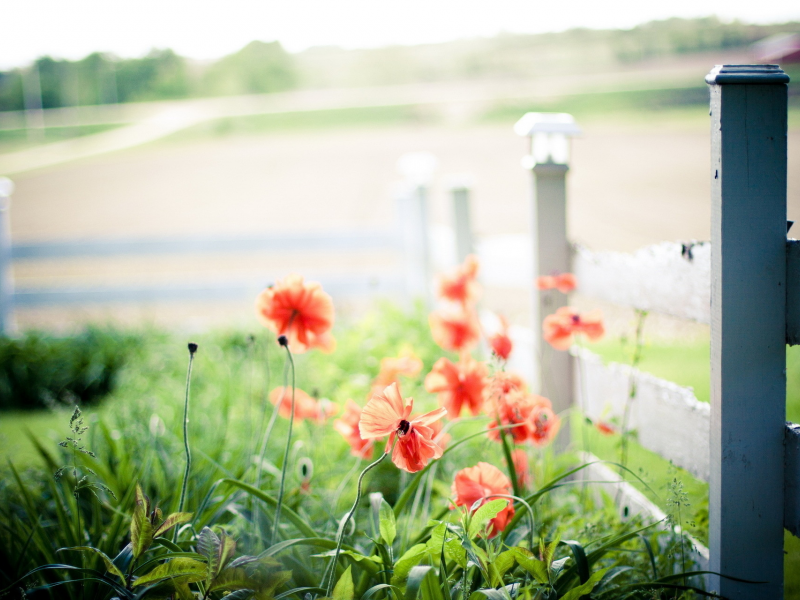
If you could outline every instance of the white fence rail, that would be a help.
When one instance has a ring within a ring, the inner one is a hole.
[[[587,350],[576,348],[573,353],[577,363],[575,371],[575,385],[577,404],[590,418],[597,420],[623,416],[632,382],[636,384],[636,398],[630,403],[629,428],[636,431],[641,445],[690,472],[696,477],[705,481],[709,481],[709,449],[708,440],[710,405],[697,400],[691,389],[664,380],[624,365],[616,364],[604,365],[602,359]]]

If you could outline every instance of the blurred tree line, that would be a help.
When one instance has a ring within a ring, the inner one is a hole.
[[[20,110],[25,108],[24,96],[35,88],[37,70],[42,108],[48,108],[224,95],[273,92],[295,87],[296,75],[292,57],[276,42],[269,43],[254,41],[239,51],[208,65],[201,64],[178,55],[171,50],[153,50],[143,58],[120,59],[108,54],[94,53],[79,61],[59,60],[48,57],[38,58],[31,67],[0,72],[0,110]]]
[[[628,30],[596,30],[580,29],[548,34],[502,34],[494,37],[425,45],[349,50],[332,47],[313,48],[290,56],[278,42],[252,42],[242,49],[215,62],[205,64],[187,59],[169,50],[155,50],[143,58],[123,59],[96,52],[79,61],[58,60],[48,57],[39,58],[31,67],[0,72],[0,110],[23,110],[25,93],[37,103],[40,89],[42,108],[272,92],[296,88],[344,87],[501,77],[529,78],[544,74],[585,72],[653,58],[709,51],[744,49],[755,42],[775,33],[800,33],[800,22],[766,25],[721,22],[715,17],[695,19],[671,19],[647,23]]]

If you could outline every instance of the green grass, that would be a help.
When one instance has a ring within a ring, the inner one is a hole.
[[[26,129],[0,130],[0,152],[11,152],[46,143],[56,142],[99,133],[118,128],[120,125],[85,125],[81,126],[47,127],[30,138]]]

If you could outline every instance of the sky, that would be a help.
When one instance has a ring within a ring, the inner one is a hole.
[[[673,17],[697,17],[715,15],[726,21],[737,19],[755,23],[774,23],[800,19],[800,0],[770,0],[764,3],[746,0],[569,0],[148,0],[0,0],[0,68],[23,66],[42,54],[75,60],[95,51],[110,52],[125,58],[142,56],[153,48],[171,48],[182,55],[200,60],[215,59],[235,51],[254,40],[279,41],[292,53],[314,46],[331,45],[352,48],[431,43],[481,36],[492,36],[502,32],[533,33],[560,31],[576,27],[605,28],[629,28],[648,21]]]

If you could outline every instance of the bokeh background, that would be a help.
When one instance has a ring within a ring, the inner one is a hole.
[[[569,112],[584,132],[573,141],[569,180],[569,229],[573,240],[593,248],[629,251],[661,240],[709,239],[709,126],[705,75],[716,63],[780,62],[796,81],[790,86],[789,217],[800,218],[800,69],[800,10],[779,4],[760,12],[735,4],[680,4],[652,13],[617,2],[600,12],[586,6],[556,11],[500,3],[493,10],[436,3],[426,11],[413,2],[404,8],[387,3],[387,20],[361,5],[342,3],[337,16],[314,3],[270,11],[240,1],[227,7],[236,17],[188,5],[179,13],[170,8],[148,28],[140,21],[151,5],[101,10],[90,1],[66,12],[46,2],[12,10],[21,28],[3,43],[0,83],[0,173],[15,181],[9,218],[13,245],[128,241],[139,249],[123,255],[113,250],[82,256],[55,248],[43,259],[19,253],[12,266],[17,299],[12,327],[70,331],[88,322],[155,323],[191,329],[223,324],[253,324],[252,297],[261,287],[294,270],[336,283],[375,281],[402,268],[396,252],[341,248],[193,251],[195,242],[352,233],[379,234],[396,230],[397,160],[406,152],[427,151],[439,160],[429,186],[429,232],[435,271],[454,265],[452,205],[448,185],[454,175],[471,180],[471,214],[476,247],[494,248],[484,265],[485,305],[529,326],[531,268],[529,174],[519,164],[529,148],[511,127],[527,111]],[[394,289],[367,288],[336,298],[345,321],[379,295],[400,300]],[[185,250],[158,251],[164,243],[185,244]],[[320,27],[316,21],[335,18],[335,27]],[[179,23],[196,24],[192,38]]]

